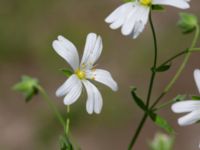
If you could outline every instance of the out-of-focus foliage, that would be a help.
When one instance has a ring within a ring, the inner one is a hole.
[[[165,134],[159,133],[157,133],[154,138],[153,141],[149,144],[150,148],[150,150],[172,150],[174,141],[174,138],[171,137]]]
[[[189,33],[195,30],[196,26],[197,28],[198,21],[197,17],[195,15],[187,13],[180,13],[180,19],[178,23],[179,27],[181,28],[183,33]]]
[[[60,150],[74,150],[73,146],[72,145],[67,136],[63,136],[61,137],[60,138]]]

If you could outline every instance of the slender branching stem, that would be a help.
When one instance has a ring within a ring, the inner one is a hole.
[[[52,110],[59,121],[64,128],[65,130],[65,123],[64,119],[56,107],[52,102],[52,101],[49,97],[45,90],[44,91],[43,87],[39,86],[37,88],[43,97],[45,101],[46,101],[50,108]]]
[[[152,105],[151,108],[152,110],[160,101],[168,92],[172,87],[179,77],[186,65],[191,55],[191,54],[190,50],[185,56],[185,57],[181,65],[172,79],[169,83],[165,88],[163,92],[160,95],[155,101]],[[199,30],[199,25],[197,25],[196,28],[195,32],[195,36],[194,37],[191,45],[189,49],[189,50],[191,49],[193,51],[198,51],[199,49],[200,48],[195,48],[195,46],[197,42],[199,36],[200,28]]]
[[[132,138],[132,139],[129,145],[128,150],[131,150],[133,147],[135,143],[136,142],[139,135],[148,117],[148,112],[145,112],[134,135]],[[157,66],[157,59],[158,55],[157,40],[155,30],[153,24],[151,12],[150,11],[149,20],[153,36],[154,44],[154,60],[152,68],[156,68]],[[151,97],[153,86],[156,74],[156,71],[153,69],[150,70],[152,71],[151,75],[148,91],[146,103],[147,109],[149,106],[149,105]]]
[[[195,52],[199,52],[200,50],[200,48],[193,48],[189,49],[186,49],[182,51],[170,58],[164,62],[159,66],[158,65],[158,69],[161,65],[162,66],[166,65],[170,63],[177,58],[185,54]]]

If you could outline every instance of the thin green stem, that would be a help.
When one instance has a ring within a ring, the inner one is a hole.
[[[131,150],[133,147],[142,129],[148,117],[148,113],[145,113],[142,118],[142,120],[141,120],[139,125],[132,139],[130,144],[129,145],[128,150]]]
[[[70,106],[68,104],[67,109],[67,114],[66,127],[66,135],[69,135],[69,131],[70,121],[69,112],[70,114]]]
[[[178,57],[183,55],[189,52],[189,50],[187,49],[185,50],[180,52],[167,60],[160,65],[161,66],[165,65],[171,62],[175,59],[178,58]]]
[[[135,133],[129,145],[128,150],[131,150],[133,147],[135,143],[136,142],[139,135],[148,117],[148,112],[145,112],[139,125],[137,128]],[[149,20],[153,36],[154,44],[154,49],[155,53],[154,56],[154,60],[152,68],[154,68],[158,67],[157,66],[157,59],[158,53],[157,55],[158,51],[157,53],[158,50],[157,45],[157,40],[155,31],[152,19],[151,11],[149,15]],[[156,72],[155,72],[154,69],[150,70],[152,71],[149,85],[147,97],[146,104],[146,105],[148,109],[149,105],[151,97],[154,81],[155,80]]]
[[[157,107],[151,110],[153,111],[154,111],[154,112],[166,107],[176,102],[174,101],[166,101],[168,102],[164,103]]]
[[[64,119],[55,106],[50,99],[48,95],[44,89],[40,86],[37,87],[37,88],[43,97],[44,99],[52,110],[59,121],[64,128],[65,128],[65,123]]]
[[[192,52],[199,52],[200,50],[200,48],[193,48],[189,51]]]
[[[200,48],[193,48],[191,49],[186,49],[180,52],[167,60],[161,64],[158,68],[161,66],[166,65],[170,63],[177,58],[185,54],[195,52],[199,52],[200,50]]]
[[[181,65],[175,75],[169,83],[165,88],[163,92],[161,94],[152,105],[151,108],[151,109],[155,107],[159,102],[168,92],[172,87],[176,81],[179,77],[186,65],[188,61],[191,54],[192,53],[187,53]],[[196,49],[194,48],[198,39],[199,35],[199,27],[197,24],[196,29],[196,30],[194,38],[191,45],[189,49]]]
[[[158,53],[157,40],[155,30],[152,19],[151,12],[150,13],[149,18],[150,26],[152,31],[154,44],[154,54],[155,52],[154,57],[154,62],[152,68],[155,68],[157,67],[157,61]],[[146,105],[148,109],[148,107],[150,102],[152,91],[155,78],[156,74],[156,70],[155,72],[154,69],[152,69],[152,72],[150,80],[149,89],[148,91]]]

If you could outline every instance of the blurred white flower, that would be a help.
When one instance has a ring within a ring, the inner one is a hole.
[[[123,4],[113,11],[104,21],[110,24],[110,28],[114,30],[120,28],[121,26],[121,31],[123,35],[128,36],[130,36],[135,39],[136,38],[137,38],[142,31],[143,31],[148,20],[149,14],[151,7],[151,5],[168,5],[176,7],[182,9],[186,9],[190,7],[188,3],[190,1],[188,0],[134,0],[134,1]]]
[[[64,104],[66,105],[70,105],[75,102],[80,96],[82,92],[83,86],[84,85],[86,89],[87,93],[86,111],[90,114],[94,112],[98,114],[101,112],[102,106],[103,104],[102,97],[99,91],[88,79],[97,81],[106,85],[112,89],[113,91],[117,91],[118,87],[116,82],[113,79],[111,75],[108,71],[101,69],[95,69],[94,65],[101,54],[103,46],[101,37],[96,35],[95,33],[90,33],[87,37],[84,51],[83,56],[81,62],[79,62],[79,56],[76,48],[73,43],[72,43],[68,40],[62,36],[58,36],[57,40],[53,41],[53,47],[56,52],[64,59],[68,62],[73,69],[74,73],[65,81],[63,85],[60,86],[56,92],[57,97],[65,96],[64,99]]]
[[[173,104],[171,108],[173,112],[178,113],[188,113],[188,114],[178,119],[178,123],[180,126],[184,126],[193,124],[199,121],[200,119],[200,101],[198,100],[188,100],[184,101],[178,102],[174,104]],[[199,94],[200,92],[200,70],[198,69],[197,68],[194,72],[194,77],[196,84],[198,88]]]

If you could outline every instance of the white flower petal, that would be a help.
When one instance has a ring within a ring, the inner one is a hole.
[[[193,124],[200,120],[200,110],[196,110],[198,111],[194,111],[178,119],[178,124],[181,126],[185,126]]]
[[[152,4],[167,5],[173,6],[181,9],[187,9],[191,6],[188,4],[188,0],[153,0],[152,3]]]
[[[199,92],[200,94],[200,70],[199,69],[195,69],[194,72],[194,76],[195,82],[197,86]]]
[[[57,53],[58,54],[69,63],[71,67],[75,70],[78,68],[79,64],[79,58],[77,50],[73,43],[72,43],[68,40],[62,36],[58,36],[58,40],[54,40],[52,45],[54,49]]]
[[[140,17],[140,11],[138,11],[140,7],[141,6],[137,4],[127,15],[126,19],[123,25],[122,26],[122,27],[121,31],[123,35],[129,35],[132,31],[134,27],[136,20],[138,17],[139,15]]]
[[[116,21],[114,21],[110,24],[110,28],[114,30],[117,29],[123,25],[129,13],[134,9],[134,5],[132,4],[128,4],[130,5],[125,5],[127,6],[122,8],[120,13],[119,13],[117,18],[114,20]]]
[[[82,83],[79,79],[78,82],[75,84],[73,86],[64,98],[64,104],[66,105],[70,105],[74,103],[80,96],[82,91]]]
[[[60,97],[65,95],[70,91],[73,86],[77,84],[78,81],[79,83],[79,80],[75,74],[72,75],[58,88],[56,92],[56,96]]]
[[[93,84],[86,80],[84,80],[82,81],[86,89],[88,97],[87,100],[86,105],[86,109],[89,114],[92,114],[94,112],[98,114],[100,113],[103,105],[103,102],[102,97],[98,89]]]
[[[144,29],[146,24],[147,24],[148,19],[149,15],[150,8],[148,7],[143,7],[145,8],[141,11],[144,11],[140,14],[142,14],[139,21],[136,22],[133,30],[131,34],[129,35],[134,39],[136,39]]]
[[[200,110],[200,101],[191,100],[188,100],[184,101],[178,102],[174,104],[173,104],[171,108],[173,112],[177,113],[192,112],[190,111]]]
[[[129,3],[124,3],[126,4],[121,5],[110,14],[105,20],[105,22],[110,23],[111,23],[117,20],[125,10],[129,10],[130,6],[131,8],[133,4],[133,2],[127,2]]]
[[[123,25],[121,30],[122,34],[126,36],[126,35],[130,35],[134,38],[135,38],[143,31],[146,24],[147,23],[150,9],[149,7],[143,6],[139,4],[138,3],[135,7],[127,17],[125,23]]]
[[[118,90],[118,86],[116,82],[115,80],[114,82],[114,80],[109,72],[105,70],[101,69],[93,69],[95,70],[86,71],[86,77],[89,79],[91,79],[99,82],[104,84],[109,87],[114,91],[117,91]]]
[[[95,33],[92,33],[88,34],[86,41],[84,52],[82,59],[81,64],[85,67],[86,64],[86,67],[91,68],[93,65],[97,60],[101,54],[103,47],[102,43],[102,39],[99,35],[98,37]]]
[[[94,46],[96,42],[97,35],[94,33],[90,33],[87,35],[84,51],[83,56],[81,61],[81,65],[82,64],[87,61],[90,55],[91,50],[95,49],[94,48]]]

